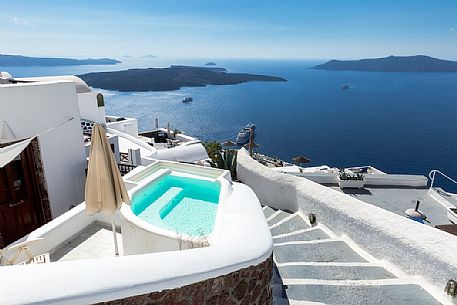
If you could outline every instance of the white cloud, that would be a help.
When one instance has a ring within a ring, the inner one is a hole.
[[[33,24],[28,20],[15,16],[12,18],[12,22],[17,25],[26,26],[33,26]]]

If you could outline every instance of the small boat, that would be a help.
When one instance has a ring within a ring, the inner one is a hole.
[[[182,102],[185,103],[189,103],[193,101],[193,98],[191,97],[187,97],[183,99]]]
[[[350,88],[350,86],[346,84],[347,85],[343,85],[342,88],[344,90],[346,90]]]
[[[240,145],[242,145],[248,143],[250,139],[251,131],[252,131],[254,137],[254,135],[256,126],[252,123],[249,123],[239,132],[236,139],[236,143]]]

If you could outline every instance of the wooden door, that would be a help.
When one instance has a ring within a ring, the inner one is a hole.
[[[6,245],[20,238],[29,233],[43,224],[41,213],[40,202],[37,195],[37,188],[34,170],[34,162],[31,151],[30,146],[7,165],[0,169],[0,233],[5,244]]]

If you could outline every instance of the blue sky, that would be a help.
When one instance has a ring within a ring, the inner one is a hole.
[[[237,58],[308,58],[312,59],[378,57],[393,55],[425,54],[441,58],[457,60],[457,0],[367,0],[363,1],[343,0],[261,0],[200,0],[98,1],[45,1],[22,0],[18,1],[2,1],[0,13],[0,53],[39,56],[104,57],[140,56],[152,54],[162,57]]]

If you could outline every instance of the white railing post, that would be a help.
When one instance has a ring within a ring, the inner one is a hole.
[[[447,179],[455,184],[457,184],[457,181],[448,176],[442,172],[438,170],[434,169],[429,172],[429,178],[431,179],[431,183],[430,188],[433,188],[435,178],[436,174],[436,173],[440,174]]]
[[[435,170],[432,170],[429,174],[430,180],[431,178],[431,183],[430,188],[433,188],[435,176],[436,173]]]

